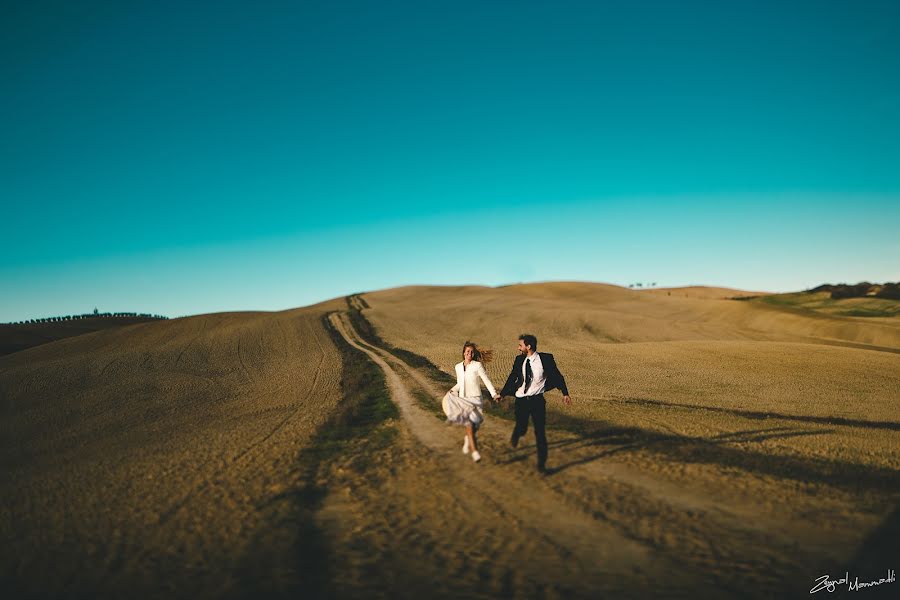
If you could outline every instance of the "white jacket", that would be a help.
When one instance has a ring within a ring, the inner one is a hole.
[[[481,398],[481,391],[478,376],[482,380],[492,396],[496,395],[495,389],[488,377],[481,362],[477,361],[471,361],[466,369],[463,362],[456,364],[455,368],[457,379],[457,384],[450,390],[465,398]]]

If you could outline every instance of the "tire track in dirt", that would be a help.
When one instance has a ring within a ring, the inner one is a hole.
[[[183,356],[200,338],[206,330],[208,321],[206,320],[201,320],[199,326],[199,330],[195,336],[191,339],[189,343],[182,348],[178,355],[174,364],[174,366],[178,366]]]
[[[219,461],[220,466],[211,474],[198,483],[176,502],[160,514],[159,524],[163,525],[173,517],[194,498],[208,489],[212,483],[222,479],[222,473],[233,468],[240,463],[253,451],[266,444],[293,419],[294,419],[305,406],[305,400],[309,399],[316,390],[320,382],[326,357],[323,345],[315,328],[310,327],[312,337],[316,343],[319,352],[319,360],[316,366],[313,382],[307,389],[307,393],[303,396],[302,400],[291,402],[297,406],[270,430],[262,436],[223,461]],[[285,383],[276,392],[281,394],[289,383]],[[240,336],[238,342],[238,356],[240,360]],[[241,359],[241,364],[246,372],[246,367]],[[273,407],[267,407],[267,411]]]
[[[493,519],[498,515],[517,522],[509,531],[508,545],[514,547],[520,544],[514,536],[524,536],[529,539],[542,538],[567,565],[570,580],[578,581],[581,588],[592,590],[620,590],[626,587],[619,579],[623,573],[627,573],[628,585],[650,590],[659,587],[655,580],[666,580],[669,585],[667,592],[674,597],[686,595],[700,583],[686,574],[672,558],[658,552],[652,547],[621,534],[614,525],[586,512],[549,488],[538,474],[531,473],[527,475],[492,464],[489,458],[476,467],[468,460],[459,460],[459,435],[450,435],[448,428],[430,414],[416,406],[404,382],[382,353],[359,339],[345,313],[335,313],[330,317],[335,327],[351,345],[367,354],[384,372],[393,399],[399,406],[403,420],[419,443],[442,457],[451,486],[461,484],[492,507]],[[472,514],[474,521],[481,521],[482,515]],[[417,375],[410,369],[410,374],[418,381]],[[402,362],[395,358],[390,363],[398,364]],[[485,508],[475,507],[476,511],[485,512]]]
[[[248,369],[244,361],[242,356],[241,349],[242,338],[239,332],[238,334],[237,347],[236,351],[239,362],[242,368],[244,373],[248,380],[251,384],[255,384],[255,380]]]
[[[107,343],[88,343],[104,334],[64,341],[5,359],[0,396],[12,391],[24,411],[42,410],[41,417],[18,417],[26,426],[41,425],[42,433],[21,453],[7,441],[5,466],[12,467],[3,487],[9,510],[2,525],[12,533],[5,547],[1,577],[45,591],[43,597],[125,597],[131,591],[142,597],[169,597],[159,590],[201,590],[200,596],[230,597],[255,588],[270,589],[269,576],[280,574],[270,556],[292,565],[294,490],[298,481],[297,454],[309,445],[329,409],[340,402],[341,356],[322,324],[323,310],[301,310],[259,315],[200,315],[205,327],[176,322],[125,331]],[[13,403],[6,403],[4,415],[16,416]],[[44,362],[40,367],[31,366],[30,354]],[[81,352],[65,352],[67,346],[82,348]],[[67,458],[53,459],[51,451]]]
[[[306,393],[301,397],[292,398],[290,404],[270,405],[253,413],[293,406],[293,410],[262,436],[235,453],[223,453],[219,459],[210,462],[212,469],[204,473],[200,479],[195,481],[181,496],[158,514],[155,530],[162,536],[170,522],[186,510],[196,504],[197,499],[207,495],[222,497],[234,495],[236,489],[225,483],[230,480],[228,473],[241,468],[247,469],[262,458],[264,463],[260,470],[264,470],[270,461],[266,458],[267,448],[271,448],[274,440],[279,439],[278,434],[306,408],[306,401],[316,393],[320,393],[319,386],[327,373],[325,368],[326,354],[319,332],[315,326],[304,320],[299,320],[302,331],[293,332],[294,338],[314,339],[319,356],[314,373],[313,381],[306,389]],[[158,544],[148,543],[146,548],[130,559],[138,564],[143,564],[150,560],[157,551]],[[291,393],[288,389],[294,383],[288,379],[267,394],[271,398]],[[290,337],[277,320],[285,342],[290,342]],[[111,560],[123,560],[123,557],[113,554]],[[246,367],[241,359],[242,366]]]
[[[106,372],[113,364],[117,363],[121,359],[115,358],[114,358],[103,367],[100,372],[98,376],[98,378],[102,378]]]
[[[231,458],[232,462],[236,462],[255,448],[262,445],[279,432],[291,419],[295,418],[303,407],[305,407],[305,400],[309,399],[316,390],[321,379],[326,356],[325,352],[316,330],[312,328],[312,336],[316,344],[319,351],[319,360],[315,367],[314,378],[301,402],[297,403],[297,407],[260,439],[252,443]]]

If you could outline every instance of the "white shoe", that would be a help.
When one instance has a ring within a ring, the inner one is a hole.
[[[472,454],[472,459],[474,462],[478,462],[481,460],[481,456],[479,452],[477,451],[473,451]]]
[[[468,454],[469,452],[469,439],[467,435],[464,439],[464,443],[462,449],[463,454]]]

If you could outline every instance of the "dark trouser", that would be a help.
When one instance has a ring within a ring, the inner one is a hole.
[[[517,439],[527,433],[529,416],[533,422],[538,458],[538,466],[544,467],[548,454],[548,448],[545,430],[546,418],[546,403],[543,394],[533,395],[515,399],[515,414],[516,422],[512,437]]]

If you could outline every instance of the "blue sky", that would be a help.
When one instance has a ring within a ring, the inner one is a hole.
[[[156,2],[23,2],[0,13],[0,193],[3,217],[0,221],[0,322],[99,309],[150,312],[174,316],[228,310],[271,310],[299,306],[352,292],[416,283],[497,285],[524,281],[571,280],[672,285],[704,284],[773,291],[797,290],[824,282],[900,280],[900,2],[408,2]]]

